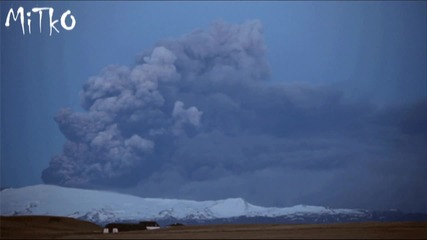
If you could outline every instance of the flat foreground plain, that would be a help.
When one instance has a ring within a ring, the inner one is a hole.
[[[363,223],[312,224],[242,224],[190,226],[184,226],[158,229],[160,230],[142,231],[122,232],[115,234],[102,234],[102,227],[89,222],[85,222],[70,218],[43,216],[21,216],[17,217],[1,217],[0,228],[1,226],[0,239],[21,238],[29,239],[42,238],[79,239],[300,239],[304,238],[315,239],[427,239],[427,222],[405,222],[381,223],[377,222]]]

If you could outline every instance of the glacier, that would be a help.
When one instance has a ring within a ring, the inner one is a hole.
[[[361,219],[371,215],[368,211],[355,209],[335,209],[318,206],[299,205],[281,208],[275,207],[262,207],[251,204],[241,198],[233,198],[218,200],[201,201],[157,198],[145,198],[113,192],[62,187],[53,185],[42,184],[18,188],[10,188],[0,191],[0,214],[4,216],[25,215],[44,215],[72,217],[102,224],[113,222],[128,221],[154,220],[159,221],[169,219],[176,221],[206,221],[218,219],[255,218],[273,218],[284,217],[289,220],[300,220],[310,216],[327,216],[334,219],[342,219],[344,215],[349,219]]]
[[[284,215],[303,213],[343,213],[364,214],[358,210],[344,209],[330,209],[323,207],[299,205],[285,208],[270,208],[253,205],[240,198],[233,198],[221,200],[201,201],[171,199],[151,198],[143,198],[135,196],[105,191],[69,188],[52,185],[45,185],[41,184],[14,189],[6,189],[0,192],[0,197],[1,215],[7,216],[14,215],[43,215],[66,216],[77,218],[85,217],[88,218],[93,217],[100,222],[125,220],[174,218],[177,219],[204,219],[227,218],[245,216],[250,217],[257,216],[272,217]]]

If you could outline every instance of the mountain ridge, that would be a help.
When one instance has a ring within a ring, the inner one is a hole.
[[[249,203],[242,198],[230,198],[219,200],[200,201],[156,198],[143,198],[131,195],[106,191],[69,188],[52,185],[39,184],[20,188],[8,188],[0,192],[0,213],[5,216],[22,215],[47,215],[71,217],[101,224],[124,221],[138,221],[144,219],[154,220],[165,223],[178,221],[195,224],[200,223],[211,223],[259,221],[300,222],[363,221],[377,218],[381,221],[381,216],[405,219],[400,211],[389,211],[377,216],[371,211],[359,209],[336,209],[318,206],[305,205],[301,204],[285,208],[259,206]],[[416,215],[416,218],[427,219],[427,214]]]

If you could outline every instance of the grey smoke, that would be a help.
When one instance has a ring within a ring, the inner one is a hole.
[[[43,171],[42,178],[45,183],[88,188],[113,188],[143,196],[206,199],[242,197],[256,204],[283,206],[302,203],[349,207],[384,208],[396,206],[409,209],[425,209],[426,165],[426,103],[425,98],[411,105],[379,107],[364,101],[348,101],[344,92],[334,87],[297,84],[268,84],[270,74],[266,58],[266,48],[262,38],[263,27],[259,21],[249,21],[242,24],[230,24],[220,21],[213,24],[206,30],[197,30],[178,39],[161,41],[140,56],[134,66],[108,66],[97,76],[90,78],[83,87],[81,99],[84,112],[77,112],[67,109],[62,109],[54,119],[67,140],[62,153],[52,158],[49,167]],[[353,195],[365,197],[358,201]]]

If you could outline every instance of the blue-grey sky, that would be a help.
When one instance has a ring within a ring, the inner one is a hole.
[[[333,207],[381,209],[398,208],[408,211],[427,211],[426,118],[426,1],[365,1],[343,2],[327,1],[219,2],[137,2],[71,2],[1,2],[1,185],[19,187],[43,182],[75,187],[109,189],[147,197],[169,197],[202,200],[241,196],[251,203],[268,206],[287,206],[297,204],[327,205]],[[77,22],[75,29],[49,35],[47,22],[43,22],[42,34],[38,30],[38,18],[32,17],[32,34],[23,35],[17,21],[5,28],[7,11],[20,6],[27,11],[34,7],[53,7],[55,19],[69,8]]]

